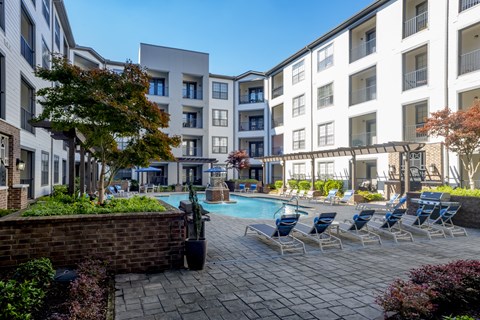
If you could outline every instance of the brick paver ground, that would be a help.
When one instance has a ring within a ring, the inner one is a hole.
[[[211,214],[212,219],[207,225],[208,251],[207,265],[204,271],[175,270],[157,274],[125,274],[116,276],[116,291],[115,312],[117,320],[130,319],[149,319],[154,320],[181,319],[186,320],[221,319],[373,319],[381,315],[381,309],[374,302],[375,296],[387,287],[394,278],[405,277],[408,269],[422,265],[444,263],[457,259],[478,259],[480,255],[480,231],[471,229],[468,237],[429,240],[415,234],[415,242],[395,244],[388,237],[382,237],[383,245],[369,245],[364,248],[353,240],[342,238],[345,249],[328,249],[323,254],[315,243],[305,239],[307,254],[287,253],[281,257],[279,248],[253,235],[244,236],[245,225],[260,222],[252,219],[241,219]],[[309,224],[315,212],[337,211],[339,219],[350,218],[356,210],[350,206],[332,206],[314,205],[308,217],[302,219]],[[261,220],[268,223],[274,222]]]

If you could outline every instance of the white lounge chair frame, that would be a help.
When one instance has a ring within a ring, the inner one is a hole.
[[[271,237],[278,228],[268,225],[264,224],[255,224],[253,225],[249,225],[246,227],[244,237],[245,235],[255,233],[269,240],[280,247],[281,252],[282,256],[286,251],[295,251],[301,249],[306,254],[305,244],[300,240],[291,235],[292,231],[288,236]],[[257,226],[263,226],[266,230],[260,230]],[[267,227],[270,232],[266,232]]]

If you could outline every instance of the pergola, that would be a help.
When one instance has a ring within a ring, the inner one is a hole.
[[[356,156],[361,155],[366,155],[386,153],[405,153],[407,158],[405,159],[410,159],[410,152],[422,149],[425,145],[424,143],[408,142],[388,142],[388,143],[369,145],[371,146],[343,147],[334,149],[304,152],[280,155],[276,155],[254,158],[263,162],[261,167],[265,168],[265,163],[272,162],[279,162],[283,165],[282,176],[283,187],[286,187],[286,169],[285,162],[295,160],[311,160],[312,172],[312,181],[311,188],[314,189],[315,179],[315,160],[323,158],[342,157],[348,156],[352,157],[351,161],[352,167],[350,178],[353,187],[355,185],[356,171]],[[410,191],[410,168],[409,161],[405,161],[405,192]]]

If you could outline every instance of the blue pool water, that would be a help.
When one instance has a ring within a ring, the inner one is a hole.
[[[230,199],[238,202],[229,204],[208,204],[204,202],[205,196],[204,194],[198,194],[199,201],[205,209],[212,213],[231,216],[241,218],[273,219],[273,214],[282,207],[284,202],[279,200],[263,198],[249,198],[240,196],[230,195]],[[172,195],[159,197],[159,199],[175,207],[178,207],[180,200],[188,200],[188,194],[170,194]],[[287,214],[294,214],[296,206],[286,205],[284,210],[280,211],[280,214],[275,215],[277,219],[284,211]],[[306,214],[305,212],[299,211],[300,214]]]

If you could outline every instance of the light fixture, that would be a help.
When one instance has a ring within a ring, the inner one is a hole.
[[[389,173],[393,174],[396,173],[396,169],[395,165],[389,165]]]
[[[436,166],[433,162],[431,165],[430,163],[429,169],[431,173],[435,173],[437,170]]]
[[[16,166],[18,170],[23,171],[25,168],[25,162],[18,158],[16,160]]]

